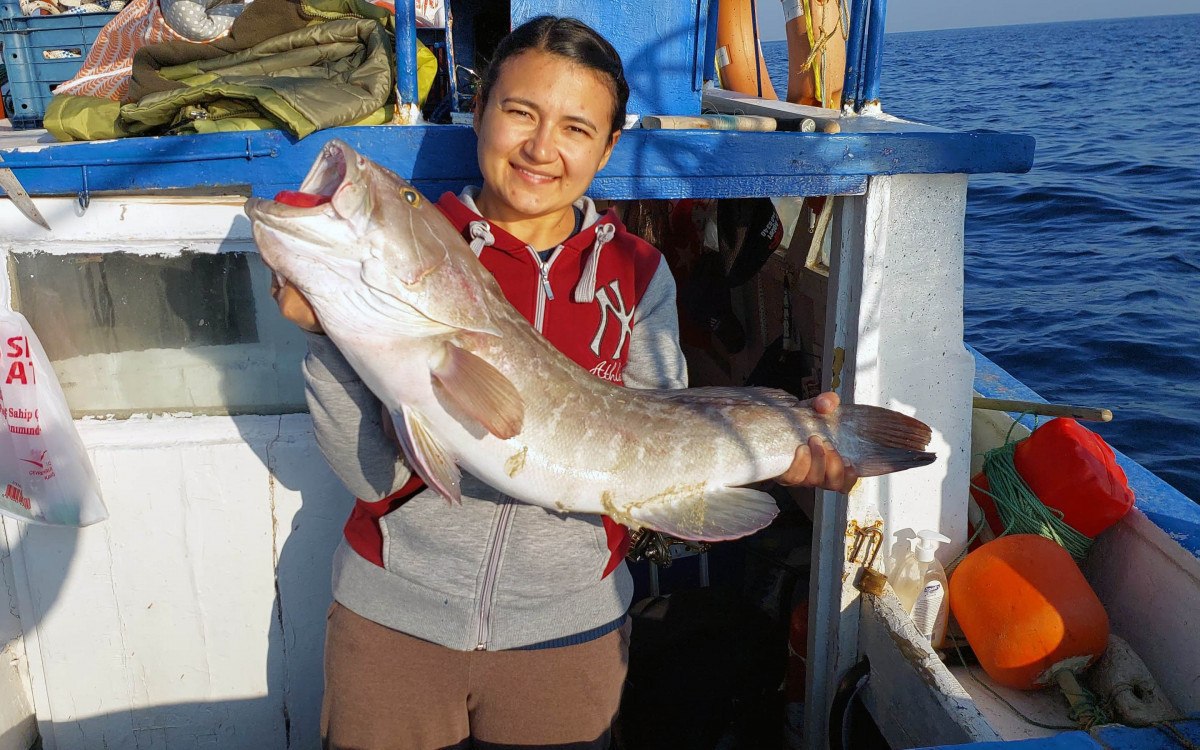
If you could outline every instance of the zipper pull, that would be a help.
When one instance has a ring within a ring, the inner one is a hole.
[[[532,246],[527,244],[526,248],[538,268],[543,292],[548,300],[552,301],[554,297],[549,281],[547,265],[541,258],[540,254]],[[559,245],[551,256],[552,259],[563,247]]]
[[[554,297],[548,277],[548,272],[544,263],[539,261],[539,269],[542,286],[548,301],[553,301]]]

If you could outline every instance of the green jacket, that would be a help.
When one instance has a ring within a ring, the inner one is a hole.
[[[88,140],[126,136],[282,128],[302,138],[315,130],[346,124],[380,124],[390,121],[394,98],[393,15],[360,0],[306,0],[297,7],[307,25],[270,36],[245,49],[226,53],[212,45],[174,42],[142,48],[134,61],[137,101],[123,104],[105,99],[64,95],[53,98],[44,119],[46,129],[60,140]],[[422,47],[419,56],[419,81],[422,95],[427,93],[437,69],[432,53]],[[181,59],[189,61],[163,66],[162,62]],[[246,23],[255,23],[248,9]],[[272,0],[257,0],[265,7]]]

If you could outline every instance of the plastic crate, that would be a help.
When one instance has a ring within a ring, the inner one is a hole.
[[[16,0],[0,0],[0,44],[3,48],[3,63],[7,73],[11,105],[4,108],[14,128],[32,128],[40,126],[54,87],[74,76],[79,70],[99,32],[117,13],[111,12],[64,14],[49,16],[23,16]],[[56,58],[63,50],[78,54],[72,57]]]

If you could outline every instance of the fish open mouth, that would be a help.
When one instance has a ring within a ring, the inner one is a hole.
[[[330,203],[334,195],[347,178],[348,168],[348,146],[337,140],[332,140],[324,146],[319,157],[315,162],[297,190],[280,190],[274,197],[274,201],[289,207],[302,209],[318,207]]]
[[[296,281],[284,270],[301,261],[296,252],[297,247],[320,247],[329,239],[330,229],[336,226],[337,212],[333,204],[338,191],[357,176],[357,156],[349,146],[339,140],[332,140],[324,145],[298,189],[279,191],[272,200],[250,197],[244,208],[254,224],[254,235],[263,261],[273,273],[273,294],[287,283]],[[318,258],[323,266],[335,262],[331,253],[310,253],[310,263]]]
[[[337,139],[329,141],[323,148],[320,155],[299,187],[300,192],[330,199],[339,187],[345,182],[349,169],[349,159],[352,153],[347,145]]]

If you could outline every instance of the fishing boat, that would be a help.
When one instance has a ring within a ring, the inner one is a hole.
[[[459,69],[473,69],[495,8],[475,0],[453,0],[441,28],[419,32],[448,65],[451,124],[427,124],[418,118],[417,22],[410,2],[395,7],[396,108],[410,123],[331,127],[299,138],[277,129],[58,143],[39,128],[0,129],[0,168],[11,171],[0,213],[5,282],[46,346],[102,488],[110,518],[83,529],[30,525],[5,517],[1,563],[10,606],[0,609],[0,750],[124,748],[318,748],[321,659],[332,553],[353,500],[323,462],[305,408],[299,366],[304,340],[277,312],[241,206],[247,195],[268,196],[297,186],[324,143],[336,136],[434,195],[478,180],[468,108],[458,97]],[[937,529],[953,541],[941,552],[948,564],[968,541],[968,495],[979,454],[1029,433],[1037,406],[1008,412],[972,408],[978,396],[1034,404],[1045,401],[963,342],[963,223],[970,175],[1026,172],[1033,163],[1034,139],[1004,132],[955,132],[886,115],[879,104],[885,2],[857,0],[850,3],[844,104],[840,109],[805,105],[720,88],[711,73],[719,64],[717,0],[590,6],[556,0],[519,0],[507,9],[512,24],[543,13],[578,16],[615,43],[629,70],[631,124],[590,194],[611,201],[828,196],[825,241],[808,247],[794,236],[743,290],[748,351],[763,351],[774,335],[780,278],[795,284],[792,304],[808,306],[819,351],[818,384],[852,403],[883,405],[917,416],[934,429],[935,464],[861,483],[847,496],[819,491],[811,502],[812,554],[800,747],[845,747],[847,725],[867,720],[893,749],[1025,740],[1035,748],[1190,748],[1200,741],[1200,722],[1179,719],[1136,730],[1112,725],[1074,732],[1065,701],[1055,692],[1018,693],[993,684],[979,669],[942,659],[916,629],[890,590],[865,595],[857,586],[865,567],[887,568],[914,530]],[[1083,568],[1117,632],[1141,657],[1181,717],[1200,710],[1200,653],[1191,630],[1200,611],[1200,509],[1126,456],[1119,456],[1137,506],[1097,540]],[[769,119],[772,130],[716,129],[713,123],[761,122]],[[29,220],[30,204],[50,228]]]

